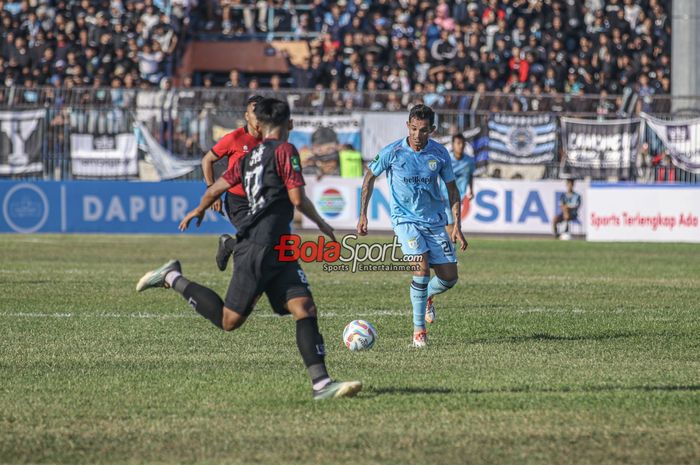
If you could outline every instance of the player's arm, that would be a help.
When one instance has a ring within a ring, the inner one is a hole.
[[[210,149],[203,157],[201,163],[202,170],[205,182],[208,187],[213,185],[215,183],[213,166],[220,158]],[[215,200],[212,204],[211,209],[221,214],[222,208],[221,198]]]
[[[451,240],[455,243],[459,242],[460,250],[466,250],[468,244],[461,230],[461,200],[459,190],[454,180],[445,183],[447,189],[449,202],[453,216],[454,226],[452,229],[452,235]]]
[[[292,144],[286,143],[277,148],[275,154],[278,173],[287,190],[290,201],[294,206],[298,210],[305,216],[318,225],[320,231],[328,236],[335,241],[333,229],[318,213],[315,207],[305,193],[304,186],[305,182],[301,170],[301,164],[299,160],[299,155],[295,147]]]
[[[315,223],[316,223],[320,231],[330,237],[334,242],[336,239],[332,227],[321,217],[310,199],[306,196],[305,191],[303,186],[288,189],[288,193],[290,201],[298,211]]]
[[[569,208],[566,202],[565,197],[562,193],[560,200],[560,201],[562,216],[563,220],[568,221],[569,219]]]
[[[203,174],[207,187],[212,186],[215,182],[213,165],[224,156],[232,156],[231,147],[235,137],[233,132],[231,132],[222,137],[204,156],[201,163]],[[219,197],[212,205],[212,210],[222,214],[222,203]]]
[[[203,219],[207,209],[215,203],[226,190],[230,188],[232,185],[223,175],[210,186],[209,186],[201,199],[200,204],[194,209],[190,211],[180,223],[179,228],[181,231],[185,231],[188,227],[193,218],[197,218],[196,226],[199,227]]]
[[[369,203],[373,190],[375,181],[377,177],[391,166],[392,157],[394,153],[391,145],[386,147],[375,157],[373,161],[368,164],[367,171],[364,178],[361,192],[360,213],[357,228],[358,234],[362,236],[367,235],[368,229],[367,211]]]
[[[367,234],[368,228],[367,212],[369,203],[373,190],[376,177],[370,168],[368,169],[363,180],[361,195],[360,213],[357,228],[358,234],[363,236]]]
[[[474,180],[474,176],[472,175],[470,175],[468,185],[468,191],[467,196],[471,201],[474,197],[474,186],[473,188]]]

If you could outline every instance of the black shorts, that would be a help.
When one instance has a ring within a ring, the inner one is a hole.
[[[237,218],[247,215],[249,208],[247,198],[227,192],[224,198],[224,209],[227,217],[234,227],[239,228],[235,225],[239,222]]]
[[[305,274],[297,262],[279,262],[278,253],[272,246],[262,246],[247,240],[236,242],[234,250],[234,269],[225,300],[226,307],[242,315],[248,316],[254,308],[257,301],[262,293],[266,294],[274,312],[280,315],[286,315],[290,312],[284,308],[286,303],[291,299],[299,297],[312,297]]]

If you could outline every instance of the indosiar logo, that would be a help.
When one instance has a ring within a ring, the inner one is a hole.
[[[341,192],[334,188],[328,188],[322,192],[317,202],[320,212],[325,216],[329,218],[336,218],[341,215],[345,207],[346,202]]]

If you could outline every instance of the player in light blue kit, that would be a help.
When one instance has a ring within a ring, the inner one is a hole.
[[[425,347],[427,343],[427,334],[425,325],[428,295],[437,295],[453,287],[458,279],[456,254],[452,242],[459,242],[460,250],[466,250],[467,242],[461,231],[460,197],[448,152],[442,145],[429,138],[435,129],[434,122],[435,115],[432,109],[425,105],[416,105],[411,109],[407,124],[409,135],[385,147],[370,164],[363,183],[361,198],[361,209],[357,229],[358,235],[366,235],[368,231],[367,210],[376,177],[386,171],[391,194],[390,202],[392,223],[404,254],[415,257],[413,263],[419,265],[419,269],[415,271],[410,289],[410,297],[413,309],[413,347]],[[453,220],[456,226],[449,237],[445,229],[447,219],[440,189],[439,178],[446,184]],[[430,280],[430,266],[435,270],[435,276]]]
[[[456,184],[459,191],[460,203],[465,196],[472,200],[474,196],[473,177],[476,167],[476,162],[474,157],[465,153],[466,142],[464,136],[459,133],[452,136],[452,152],[450,156],[451,161]],[[454,222],[451,213],[451,209],[446,185],[443,181],[441,185],[442,196],[445,201],[445,211],[447,219],[447,232],[451,237]],[[430,310],[427,315],[428,322],[432,323]],[[429,296],[428,308],[431,305]]]

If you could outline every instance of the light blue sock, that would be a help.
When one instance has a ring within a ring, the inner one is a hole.
[[[453,287],[457,283],[457,279],[451,281],[447,281],[443,280],[437,276],[434,276],[430,281],[428,287],[428,296],[432,296],[443,293]]]
[[[428,284],[430,280],[430,276],[414,276],[410,288],[410,297],[413,309],[413,319],[414,329],[425,329],[425,310],[427,302],[428,290]]]

